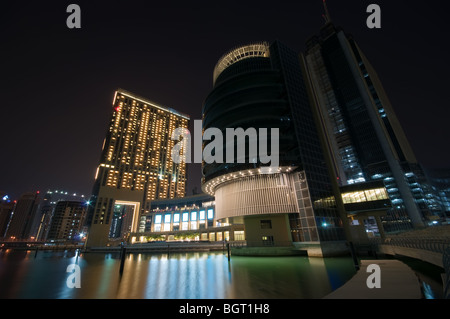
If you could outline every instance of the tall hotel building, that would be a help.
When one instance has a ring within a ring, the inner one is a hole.
[[[247,246],[284,246],[291,247],[296,244],[308,244],[308,254],[322,256],[348,248],[335,246],[345,241],[346,227],[342,221],[345,213],[336,180],[332,173],[330,159],[324,148],[324,135],[320,127],[303,59],[298,53],[276,41],[270,44],[265,42],[246,45],[232,50],[224,55],[217,63],[213,75],[213,89],[204,102],[203,111],[203,130],[214,127],[225,132],[226,128],[258,129],[267,127],[269,135],[272,128],[279,128],[279,153],[279,164],[278,168],[268,171],[262,168],[269,165],[261,163],[260,158],[250,158],[249,146],[247,139],[245,163],[238,163],[236,156],[234,163],[203,163],[202,191],[215,197],[215,218],[223,225],[244,224]],[[209,141],[204,141],[204,147],[208,146]],[[234,142],[226,140],[224,145]],[[272,144],[268,138],[268,148]]]
[[[379,79],[375,71],[353,38],[334,26],[328,17],[327,22],[322,28],[319,35],[307,40],[305,58],[321,120],[326,132],[328,148],[332,156],[335,173],[341,186],[376,181],[382,182],[389,196],[391,207],[382,218],[384,228],[388,231],[402,230],[416,226],[421,227],[435,218],[428,199],[424,174],[418,163]]]
[[[150,202],[155,199],[184,197],[185,193],[187,174],[185,163],[174,163],[171,156],[171,150],[176,142],[171,139],[172,132],[177,128],[188,128],[189,117],[175,110],[155,103],[132,93],[119,89],[115,93],[110,124],[103,145],[100,162],[96,174],[87,222],[90,226],[87,242],[87,246],[102,246],[107,244],[110,236],[123,238],[129,232],[139,232],[141,226],[145,227],[145,220],[141,222],[141,217],[150,211]],[[120,221],[121,234],[117,232],[118,218],[122,218],[123,214],[128,214],[124,221]]]

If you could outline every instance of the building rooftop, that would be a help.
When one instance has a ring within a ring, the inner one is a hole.
[[[174,109],[169,107],[163,106],[159,104],[149,100],[148,99],[135,94],[120,88],[116,91],[116,97],[117,93],[119,93],[141,102],[152,106],[160,109],[167,112],[172,113],[178,116],[180,116],[188,120],[190,119],[190,116]],[[114,100],[115,102],[115,97]]]

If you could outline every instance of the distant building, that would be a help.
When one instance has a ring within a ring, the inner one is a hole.
[[[54,209],[58,201],[79,201],[86,202],[86,197],[82,194],[72,193],[62,189],[56,190],[48,190],[44,196],[40,204],[39,211],[36,218],[37,227],[36,236],[36,240],[41,241],[46,241],[53,215]]]
[[[87,205],[85,201],[58,201],[55,207],[50,227],[48,233],[47,240],[76,241],[80,239],[79,237],[82,232],[82,229],[86,215],[86,211]]]
[[[188,128],[189,117],[171,108],[162,106],[130,92],[120,89],[115,93],[109,127],[103,145],[100,161],[95,178],[88,217],[89,232],[87,246],[105,246],[110,238],[114,239],[123,235],[124,230],[135,232],[139,231],[139,225],[140,217],[150,212],[150,201],[161,198],[184,197],[186,192],[187,171],[185,162],[178,164],[174,162],[171,156],[171,151],[176,142],[170,138],[176,128]],[[125,213],[118,210],[123,206],[132,207],[132,212],[127,210],[127,221],[125,225],[121,216]]]
[[[35,240],[34,218],[35,219],[39,204],[39,192],[30,192],[24,194],[18,199],[13,211],[5,237],[12,240]]]
[[[7,194],[2,192],[0,192],[0,238],[4,238],[6,234],[6,230],[8,225],[15,205],[15,201],[11,200]]]
[[[427,175],[431,185],[432,185],[434,193],[433,199],[440,205],[445,214],[445,217],[449,222],[450,218],[450,169],[427,169]]]

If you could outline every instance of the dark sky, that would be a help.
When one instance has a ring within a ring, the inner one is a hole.
[[[251,42],[279,40],[301,52],[306,40],[317,32],[323,24],[322,0],[272,1],[84,1],[3,1],[0,12],[1,38],[0,54],[1,94],[0,132],[1,139],[0,168],[0,189],[15,197],[26,191],[58,189],[89,195],[109,119],[114,91],[119,87],[190,115],[192,120],[201,118],[202,103],[212,87],[212,73],[216,62],[228,49]],[[420,163],[427,167],[450,167],[449,101],[448,22],[448,7],[443,0],[412,1],[372,0],[328,0],[328,7],[334,23],[353,35],[377,71],[391,100],[393,106]],[[366,6],[375,2],[381,6],[382,29],[368,29],[366,25]],[[81,29],[68,29],[66,25],[66,8],[71,2],[81,6]],[[199,164],[189,167],[188,193],[195,186],[200,187]]]

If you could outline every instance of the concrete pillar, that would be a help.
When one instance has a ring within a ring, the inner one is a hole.
[[[385,234],[383,225],[381,219],[379,215],[376,215],[375,217],[374,215],[377,225],[380,235],[381,238],[384,239],[385,239]]]

